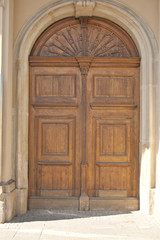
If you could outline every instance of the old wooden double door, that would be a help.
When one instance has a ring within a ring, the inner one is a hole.
[[[113,198],[138,197],[139,131],[139,59],[137,50],[132,40],[123,29],[109,21],[98,18],[82,18],[78,19],[68,18],[50,26],[39,38],[33,48],[30,57],[30,116],[29,124],[30,128],[29,137],[29,196],[50,197],[78,197],[84,193],[90,197]]]

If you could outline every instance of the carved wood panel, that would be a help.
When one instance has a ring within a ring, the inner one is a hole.
[[[75,76],[73,76],[67,75],[69,76],[61,75],[53,75],[49,76],[45,75],[37,75],[36,78],[36,97],[58,97],[75,97]],[[63,86],[65,85],[66,87],[64,88]]]
[[[96,129],[93,130],[96,131],[96,140],[95,144],[96,148],[96,162],[126,162],[130,161],[130,147],[131,143],[130,134],[131,131],[130,120],[122,119],[107,119],[101,118],[103,119],[96,119],[95,125]]]
[[[101,75],[99,76],[95,76],[94,79],[94,97],[101,98],[99,97],[118,98],[133,98],[134,92],[134,81],[133,77],[129,76],[106,76]]]
[[[138,57],[138,52],[135,45],[132,40],[125,31],[121,29],[118,25],[104,19],[96,18],[80,17],[82,18],[76,19],[72,18],[65,20],[59,22],[50,27],[42,34],[33,48],[31,56],[50,57],[112,57]]]
[[[66,162],[72,164],[73,159],[72,150],[73,149],[75,149],[75,142],[74,135],[75,119],[73,118],[66,118],[68,117],[60,118],[56,116],[53,118],[54,117],[50,118],[45,117],[37,119],[37,131],[36,136],[37,134],[38,154],[37,159],[40,164],[44,163],[48,163],[57,164],[64,163]]]

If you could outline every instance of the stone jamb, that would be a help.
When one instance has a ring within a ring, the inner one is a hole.
[[[2,152],[2,78],[2,48],[3,50],[2,41],[3,23],[3,3],[4,2],[0,1],[0,185],[2,185]],[[3,188],[4,187],[0,186],[0,223],[4,223],[5,221],[5,201]]]
[[[131,36],[135,42],[141,56],[140,80],[141,79],[140,87],[141,93],[140,106],[140,209],[145,212],[149,212],[152,207],[150,204],[150,193],[155,187],[155,182],[154,178],[155,172],[155,154],[154,150],[155,128],[155,123],[156,113],[154,96],[156,96],[155,89],[157,82],[157,77],[156,79],[158,68],[157,69],[158,55],[158,50],[153,33],[143,19],[130,9],[117,1],[101,0],[96,0],[93,12],[93,16],[103,17],[112,21],[113,21],[125,29]],[[40,12],[35,14],[21,30],[17,38],[14,48],[14,77],[15,85],[17,82],[17,92],[15,93],[16,99],[14,109],[16,113],[16,117],[15,121],[17,125],[15,137],[16,146],[16,168],[17,198],[17,202],[22,204],[19,213],[24,213],[27,209],[28,174],[28,118],[29,76],[29,70],[28,59],[32,46],[40,34],[51,24],[63,18],[68,17],[75,16],[75,1],[71,0],[66,0],[62,1],[58,1],[51,4],[47,4]]]
[[[160,171],[160,103],[159,105],[160,101],[160,81],[159,81],[156,88],[157,96],[156,104],[158,115],[156,123],[157,130],[156,141],[156,183],[155,200],[155,206],[154,211],[157,215],[158,214],[160,213],[160,173],[159,175]],[[159,20],[158,24],[159,34],[158,42],[159,48],[160,50],[160,0],[158,2],[158,12]],[[159,72],[158,76],[160,76],[160,52],[159,54],[159,60],[158,64],[159,68]]]
[[[2,42],[3,24],[3,7],[4,7],[2,3],[2,0],[0,3],[0,183],[2,180],[2,51],[3,47]]]

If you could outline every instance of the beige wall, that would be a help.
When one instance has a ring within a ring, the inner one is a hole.
[[[19,0],[15,0],[14,15],[15,16],[14,21],[14,38],[15,40],[19,31],[23,25],[32,15],[46,4],[50,2],[52,1],[51,0]],[[52,0],[53,3],[55,0]]]
[[[121,2],[128,6],[130,8],[134,11],[145,20],[148,25],[149,25],[153,32],[156,38],[156,39],[158,43],[158,4],[159,0],[119,0],[119,2]]]
[[[117,2],[120,2],[124,4],[133,10],[145,20],[146,22],[151,28],[158,42],[158,0],[132,0],[120,0]],[[14,22],[14,39],[16,39],[18,33],[26,21],[36,12],[46,4],[51,2],[55,2],[55,0],[15,0],[15,7],[14,11],[15,11],[14,17],[15,15]]]

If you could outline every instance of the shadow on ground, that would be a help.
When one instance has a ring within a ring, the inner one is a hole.
[[[79,211],[61,210],[31,210],[26,213],[26,214],[18,216],[17,216],[10,222],[13,223],[27,222],[38,221],[51,221],[56,220],[54,221],[60,220],[64,220],[73,219],[97,217],[103,216],[107,216],[123,214],[128,214],[132,212],[128,211],[121,211],[117,210],[111,211],[113,210],[103,211]]]

